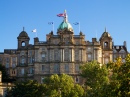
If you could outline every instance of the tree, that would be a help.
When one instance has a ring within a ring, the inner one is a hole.
[[[7,93],[6,97],[42,97],[44,92],[44,90],[45,90],[43,85],[38,83],[37,81],[31,80],[28,80],[24,81],[18,81],[16,82],[14,87],[10,90],[7,91]]]
[[[87,96],[90,97],[102,97],[103,87],[109,83],[109,80],[108,73],[109,75],[106,65],[102,65],[102,66],[96,61],[91,61],[93,62],[89,62],[81,66],[81,72],[82,70],[81,76],[85,78],[86,80],[85,84],[88,88],[87,89]]]
[[[118,71],[118,74],[117,79],[120,83],[119,91],[121,96],[124,97],[122,96],[126,97],[130,97],[130,54],[128,54],[125,60],[126,62],[122,65],[120,67]]]
[[[79,85],[74,83],[74,81],[72,77],[68,75],[64,74],[58,76],[56,73],[55,75],[53,75],[49,77],[45,78],[43,82],[46,87],[45,95],[51,97],[82,97],[84,92],[83,88]]]
[[[117,58],[115,62],[112,62],[106,65],[108,65],[108,70],[109,68],[111,72],[111,76],[109,77],[110,81],[109,85],[107,86],[106,91],[109,91],[109,94],[112,95],[108,97],[118,97],[116,96],[123,97],[129,97],[130,95],[130,54],[128,54],[125,60],[127,62],[123,63],[121,57]],[[108,90],[109,89],[111,90]]]

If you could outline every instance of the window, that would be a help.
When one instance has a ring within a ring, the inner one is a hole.
[[[6,62],[9,62],[9,58],[6,58]]]
[[[88,46],[87,51],[91,51],[91,48],[89,47]]]
[[[23,58],[22,57],[21,63],[24,64],[25,63],[25,59]]]
[[[88,58],[91,59],[91,54],[88,54]]]
[[[126,57],[124,53],[122,56],[122,58],[125,58]]]
[[[41,83],[43,83],[44,79],[44,77],[41,77]]]
[[[67,47],[64,51],[64,61],[69,61],[70,57],[69,59],[70,55],[69,50]]]
[[[28,55],[31,56],[32,56],[32,50],[31,52],[30,50]]]
[[[80,42],[76,41],[76,45],[80,44],[78,43]]]
[[[29,58],[28,59],[28,63],[31,63],[29,64],[33,63],[33,58],[31,57]]]
[[[68,72],[69,70],[69,64],[65,64],[65,71]]]
[[[88,60],[87,58],[88,61],[92,60],[92,56],[93,55],[89,54],[87,56]]]
[[[116,49],[119,49],[119,46],[116,46]]]
[[[8,68],[9,68],[9,62],[8,64],[7,62],[5,67]]]
[[[115,48],[113,51],[115,54],[117,52]]]
[[[79,71],[79,65],[77,63],[75,66],[75,71]]]
[[[24,41],[20,44],[23,46],[25,46],[25,42]]]
[[[45,57],[46,57],[45,53],[42,53],[41,58],[42,56],[42,61],[45,61]]]
[[[58,49],[54,50],[54,57],[55,61],[58,61],[59,60],[58,55],[58,50],[56,50]]]
[[[13,56],[12,61],[15,62],[16,60],[15,56],[14,58]]]
[[[123,48],[118,52],[122,53],[126,52],[125,51]]]
[[[54,42],[55,46],[57,44],[57,40],[55,40]]]
[[[21,74],[24,75],[24,68],[21,69]]]
[[[108,47],[108,42],[105,42],[104,45],[104,47]]]
[[[79,50],[77,48],[75,51],[75,61],[79,61]]]
[[[45,51],[45,48],[43,46],[42,51]]]
[[[107,58],[105,58],[105,63],[106,65],[109,61],[109,59]]]
[[[17,66],[14,64],[12,64],[12,68],[15,68]]]
[[[24,55],[24,51],[21,51],[21,55]]]
[[[78,83],[79,81],[79,79],[76,75],[75,82]]]
[[[45,67],[46,66],[42,65],[42,71],[44,71]]]
[[[59,70],[59,66],[60,65],[56,64],[54,66],[54,72],[58,72]]]
[[[33,73],[33,67],[30,67],[28,73],[31,74]]]
[[[0,61],[2,61],[2,58],[0,56]]]
[[[122,59],[123,63],[125,63],[125,59]]]
[[[12,74],[15,74],[15,70],[12,70]]]
[[[114,59],[116,59],[116,55],[114,55]]]

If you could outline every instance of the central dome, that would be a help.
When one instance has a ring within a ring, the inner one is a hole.
[[[68,16],[66,12],[66,10],[65,10],[62,17],[64,18],[63,22],[59,25],[58,30],[59,31],[66,29],[69,31],[73,32],[73,29],[71,25],[68,21]]]
[[[73,29],[70,23],[68,22],[63,21],[60,25],[59,24],[58,30],[61,30],[66,29],[70,31],[73,31]]]

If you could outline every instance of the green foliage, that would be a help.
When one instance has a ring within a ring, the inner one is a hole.
[[[125,60],[127,62],[123,63],[121,58],[120,57],[115,60],[117,61],[109,63],[110,68],[107,68],[111,71],[109,71],[110,73],[109,80],[110,78],[110,83],[106,86],[105,93],[106,95],[107,93],[108,97],[130,97],[130,54],[128,54]],[[108,91],[110,92],[107,92]]]
[[[7,93],[6,97],[42,97],[42,96],[44,92],[44,86],[43,85],[38,83],[37,81],[31,80],[28,80],[24,81],[19,81],[15,83],[15,85],[11,90],[7,91]]]
[[[2,73],[2,79],[7,79],[8,77],[5,66],[4,67],[1,63],[0,66],[0,70]]]
[[[86,78],[87,82],[86,80],[86,85],[87,85],[92,88],[98,88],[96,87],[107,83],[108,83],[108,71],[105,65],[100,66],[100,64],[95,61],[87,63],[81,67],[82,72],[81,75],[82,76],[85,78]]]
[[[44,82],[43,82],[46,88],[45,95],[51,97],[82,97],[84,91],[82,87],[79,85],[74,83],[74,81],[72,77],[68,75],[64,74],[63,74],[59,76],[56,74],[54,75],[53,75],[49,77],[44,79]]]
[[[127,60],[125,61],[127,62],[120,66],[120,67],[118,71],[118,75],[117,78],[120,83],[119,91],[121,96],[130,97],[130,54],[128,54],[125,60]]]
[[[86,84],[89,88],[88,90],[87,88],[87,93],[88,97],[101,97],[102,93],[101,95],[103,89],[102,89],[104,85],[108,84],[109,80],[108,75],[109,74],[107,69],[105,65],[103,65],[101,66],[98,62],[94,61],[90,62],[89,62],[85,64],[82,66],[81,67],[82,72],[81,75],[83,77],[86,79],[85,86]]]

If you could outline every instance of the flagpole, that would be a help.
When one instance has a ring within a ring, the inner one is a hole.
[[[79,23],[79,33],[80,31],[80,21]]]
[[[36,33],[36,38],[37,36],[37,31]]]
[[[53,21],[52,27],[53,33],[54,31],[54,23]]]

